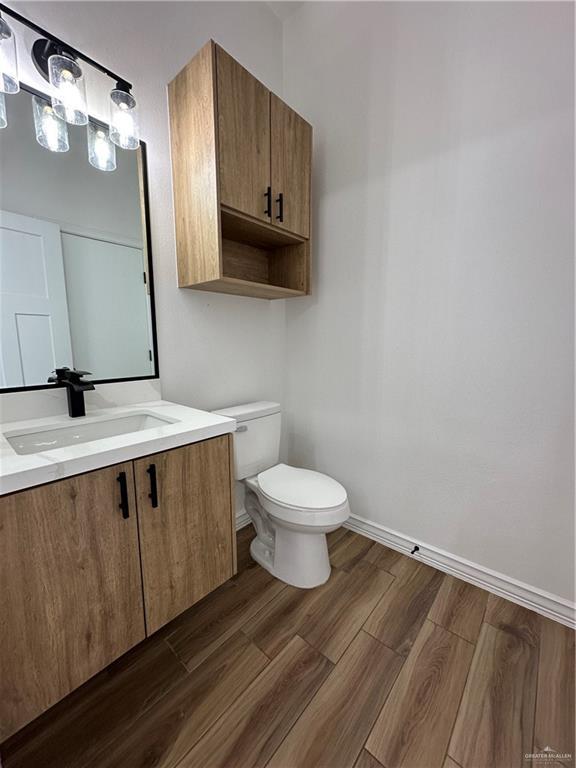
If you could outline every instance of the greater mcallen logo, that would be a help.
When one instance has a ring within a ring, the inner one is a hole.
[[[572,756],[571,753],[561,753],[549,746],[545,746],[541,752],[529,753],[525,754],[525,759],[544,762],[549,762],[561,760],[571,760]]]

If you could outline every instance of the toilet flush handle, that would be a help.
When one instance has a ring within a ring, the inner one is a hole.
[[[248,429],[247,425],[246,425],[241,424],[236,427],[236,432],[244,432],[248,430]]]

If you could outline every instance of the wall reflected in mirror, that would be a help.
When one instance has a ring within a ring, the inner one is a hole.
[[[111,172],[98,170],[89,163],[86,126],[67,126],[69,150],[54,152],[40,145],[36,139],[32,94],[25,89],[10,97],[9,125],[0,131],[0,388],[26,387],[44,384],[55,367],[67,366],[90,371],[94,381],[157,376],[149,266],[143,176],[144,150],[119,150],[116,154],[116,169]]]

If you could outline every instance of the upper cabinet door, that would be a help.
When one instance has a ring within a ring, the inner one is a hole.
[[[235,537],[231,493],[230,458],[230,438],[226,435],[146,457],[134,462],[138,507],[140,542],[147,630],[151,634],[231,577],[234,572]]]
[[[273,212],[272,223],[289,231],[307,238],[310,236],[310,193],[311,171],[312,127],[302,118],[275,95],[271,93],[271,159],[273,200]]]
[[[267,191],[270,184],[270,92],[255,78],[220,47],[216,45],[218,125],[220,181],[220,203],[264,221],[270,221]]]

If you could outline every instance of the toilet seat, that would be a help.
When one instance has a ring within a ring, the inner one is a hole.
[[[340,506],[347,501],[347,495],[343,486],[332,478],[321,473],[281,463],[258,474],[258,484],[263,495],[276,503],[293,508],[312,510],[318,510],[329,509]]]
[[[247,482],[254,485],[268,512],[278,520],[295,525],[318,526],[340,524],[349,517],[349,506],[346,492],[342,485],[329,476],[313,471],[282,464],[279,464],[258,474],[256,478],[252,478]]]

